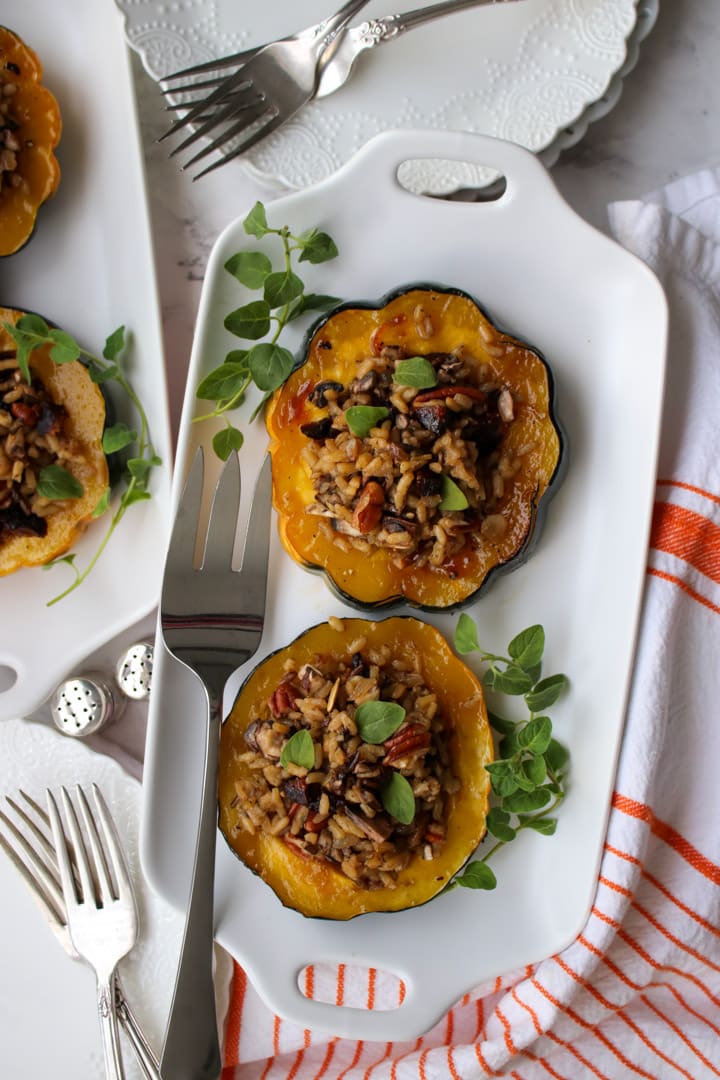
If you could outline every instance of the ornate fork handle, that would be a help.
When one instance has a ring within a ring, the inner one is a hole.
[[[447,2],[447,1],[412,10],[401,14],[395,14],[379,19],[366,20],[359,28],[364,48],[371,48],[389,41],[407,31],[451,13],[480,6],[508,2],[508,0],[458,0]]]

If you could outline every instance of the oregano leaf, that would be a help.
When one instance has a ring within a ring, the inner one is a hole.
[[[225,317],[224,326],[228,331],[238,337],[251,340],[258,340],[266,335],[270,328],[270,307],[266,300],[256,300],[236,309]]]
[[[389,416],[389,410],[384,406],[373,406],[359,405],[349,407],[344,414],[348,427],[353,434],[359,437],[365,437],[383,420]]]
[[[241,284],[250,289],[258,289],[263,287],[266,280],[272,271],[272,263],[268,256],[262,252],[252,251],[243,251],[232,255],[225,263],[225,270],[237,279]]]
[[[456,511],[461,511],[467,508],[469,504],[467,498],[462,490],[450,477],[443,474],[441,477],[441,488],[440,492],[441,496],[439,507],[443,512]]]
[[[508,653],[518,666],[527,672],[532,669],[542,660],[545,644],[545,635],[544,628],[539,624],[527,628],[513,638],[508,647]]]
[[[270,309],[274,309],[289,303],[301,295],[304,287],[301,279],[290,270],[286,270],[270,273],[264,280],[264,298]]]
[[[258,200],[243,222],[243,228],[246,233],[260,238],[266,235],[270,231],[268,226],[265,208],[262,203]]]
[[[294,357],[288,350],[276,344],[268,342],[255,345],[248,354],[247,361],[254,381],[258,388],[265,392],[273,391],[283,383],[294,367]]]
[[[514,664],[508,664],[504,671],[496,669],[494,673],[493,689],[506,695],[519,696],[529,691],[532,685],[529,675],[520,667]]]
[[[248,380],[249,369],[245,359],[248,353],[244,352],[242,361],[226,361],[211,371],[201,380],[196,390],[196,397],[203,400],[228,400],[234,397],[238,392],[243,390]]]
[[[540,716],[530,721],[518,734],[518,743],[522,748],[527,749],[536,754],[543,754],[548,747],[552,736],[552,722],[548,716]]]
[[[280,764],[284,769],[291,763],[303,768],[309,769],[313,767],[315,759],[314,745],[310,733],[305,729],[299,729],[284,744],[280,757]]]
[[[514,813],[528,813],[543,808],[551,799],[551,793],[544,787],[540,787],[528,792],[524,791],[519,791],[506,797],[503,804],[508,811]]]
[[[415,798],[410,783],[399,771],[393,770],[389,779],[379,787],[380,800],[387,813],[402,824],[411,824],[415,816]]]
[[[125,423],[120,422],[105,429],[102,439],[102,443],[103,451],[107,454],[112,454],[124,448],[137,440],[137,432],[129,428]]]
[[[227,426],[216,433],[213,438],[212,443],[214,451],[220,460],[226,461],[232,452],[238,450],[242,447],[244,440],[244,436],[240,430],[231,426]]]
[[[28,313],[21,316],[17,321],[16,325],[17,329],[24,333],[40,338],[47,339],[49,335],[49,325],[42,317],[34,313]]]
[[[372,744],[381,744],[400,727],[405,718],[406,710],[396,702],[376,700],[364,702],[357,708],[353,719],[364,742]]]
[[[110,489],[106,488],[92,512],[91,517],[94,519],[103,515],[109,507],[110,495]]]
[[[51,329],[48,336],[55,343],[50,351],[50,355],[54,363],[59,365],[77,360],[81,354],[80,348],[76,341],[67,333],[58,329]]]
[[[457,652],[464,655],[479,650],[478,636],[476,623],[468,614],[464,612],[460,614],[454,635],[454,645]]]
[[[103,357],[110,362],[114,361],[123,349],[125,344],[125,327],[121,326],[107,337],[103,351]]]
[[[65,468],[59,465],[49,465],[41,469],[38,477],[37,486],[38,493],[45,498],[56,501],[80,498],[84,492],[84,488],[81,482]]]
[[[548,677],[533,686],[531,691],[525,694],[525,701],[531,712],[541,712],[554,704],[568,684],[567,677],[563,674],[557,674]]]
[[[551,836],[555,834],[557,826],[557,819],[550,817],[529,818],[522,822],[522,827],[531,829],[545,836]]]
[[[486,862],[476,861],[469,864],[462,873],[453,879],[457,884],[466,888],[479,889],[490,891],[496,888],[497,884],[497,880],[495,874]]]
[[[394,382],[398,385],[424,389],[434,387],[438,382],[437,374],[433,366],[426,358],[419,356],[414,356],[402,360],[397,363],[393,376]]]
[[[299,256],[298,262],[308,261],[312,264],[319,264],[334,259],[339,254],[336,244],[328,234],[314,229],[304,239],[300,237],[302,250]]]

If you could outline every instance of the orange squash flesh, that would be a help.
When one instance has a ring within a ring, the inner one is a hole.
[[[60,166],[53,152],[61,137],[62,123],[58,104],[54,96],[42,83],[42,66],[38,57],[13,31],[0,26],[0,93],[6,83],[14,83],[17,88],[12,97],[1,99],[9,102],[9,115],[17,127],[14,133],[22,146],[17,152],[17,174],[21,179],[20,186],[12,187],[6,181],[0,189],[0,257],[10,255],[22,248],[34,230],[39,207],[56,191],[60,178]],[[0,128],[5,118],[0,117]]]
[[[24,567],[42,565],[63,554],[72,546],[84,530],[108,485],[109,479],[107,460],[102,448],[102,437],[105,425],[106,407],[104,398],[97,384],[93,383],[84,365],[78,361],[60,365],[54,364],[47,348],[34,351],[29,358],[31,372],[41,380],[52,399],[66,410],[64,433],[76,440],[78,455],[69,469],[84,487],[83,495],[76,499],[63,500],[60,510],[48,518],[48,528],[45,536],[7,536],[0,539],[0,577]],[[15,351],[15,344],[3,323],[8,322],[14,325],[24,313],[16,310],[0,308],[0,353],[6,358]]]
[[[367,912],[404,910],[422,904],[438,894],[473,853],[484,834],[490,785],[485,766],[493,760],[493,744],[481,685],[475,674],[455,655],[438,629],[409,617],[396,617],[378,621],[345,618],[341,631],[325,623],[307,630],[295,642],[268,657],[257,667],[241,689],[222,730],[219,778],[219,823],[226,840],[235,854],[273,889],[283,904],[306,916],[345,920]],[[284,661],[291,655],[297,664],[316,662],[318,656],[331,655],[351,661],[350,645],[361,636],[367,637],[369,649],[389,645],[393,656],[404,659],[421,657],[423,683],[437,695],[445,722],[453,774],[461,781],[458,793],[449,796],[446,821],[447,839],[437,858],[428,861],[417,855],[400,875],[394,889],[363,889],[326,862],[303,856],[278,837],[236,829],[232,807],[236,780],[249,775],[249,767],[238,758],[248,749],[242,736],[251,721],[251,705],[269,698],[282,678]]]
[[[554,414],[552,377],[546,364],[536,350],[496,328],[475,300],[460,291],[426,287],[403,289],[379,307],[344,305],[315,328],[298,366],[270,402],[266,418],[272,459],[274,500],[282,543],[292,558],[306,568],[324,573],[330,585],[346,602],[358,607],[376,607],[403,601],[425,610],[449,609],[472,599],[497,569],[515,567],[530,553],[541,501],[558,481],[564,441]],[[506,532],[502,539],[490,541],[474,536],[457,556],[442,566],[398,566],[393,553],[377,547],[369,553],[341,549],[334,542],[325,523],[306,510],[316,500],[309,470],[302,462],[302,451],[308,440],[299,429],[327,414],[309,400],[314,385],[327,380],[349,385],[359,364],[369,355],[369,343],[374,332],[386,344],[403,346],[408,356],[465,349],[464,357],[471,357],[491,372],[490,377],[512,390],[516,413],[505,434],[502,448],[511,453],[523,449],[521,469],[507,486],[496,510],[506,519]],[[432,337],[422,336],[412,313],[420,304],[433,322]]]

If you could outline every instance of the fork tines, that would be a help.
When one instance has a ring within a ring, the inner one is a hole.
[[[124,862],[116,832],[103,797],[95,783],[91,788],[95,810],[93,814],[84,790],[79,784],[76,788],[76,799],[79,815],[66,787],[59,789],[65,817],[65,829],[62,823],[56,801],[51,791],[47,791],[48,811],[63,890],[66,897],[68,888],[72,889],[78,901],[102,906],[119,897],[124,887],[130,887],[129,877]]]
[[[64,905],[51,837],[49,820],[45,812],[31,797],[21,790],[18,794],[25,804],[27,809],[10,796],[5,796],[6,807],[15,815],[13,820],[6,811],[0,810],[0,820],[2,827],[0,834],[0,846],[24,879],[42,908],[49,921],[61,925],[65,922]]]

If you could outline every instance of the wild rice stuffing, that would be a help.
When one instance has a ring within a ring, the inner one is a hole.
[[[29,386],[22,378],[14,355],[0,353],[0,543],[9,537],[22,535],[44,537],[47,532],[47,518],[61,508],[62,504],[44,497],[36,490],[41,469],[49,465],[62,465],[67,468],[73,460],[83,460],[75,441],[63,432],[66,416],[64,407],[53,401],[42,382],[36,376]]]
[[[12,104],[19,85],[14,77],[20,73],[15,63],[5,63],[0,73],[0,195],[4,188],[15,188],[24,184],[22,176],[18,171],[18,155],[22,148],[22,142],[18,135],[19,124],[12,114]]]
[[[311,403],[327,411],[325,416],[300,427],[307,440],[303,455],[312,480],[315,501],[307,511],[326,519],[336,545],[347,551],[352,546],[368,553],[374,546],[393,551],[398,565],[444,567],[468,544],[502,539],[507,524],[498,505],[522,463],[503,449],[504,436],[516,413],[512,392],[496,380],[488,366],[467,358],[460,349],[453,353],[430,352],[421,357],[434,369],[435,385],[425,390],[396,382],[396,365],[408,358],[400,346],[382,346],[376,356],[370,340],[367,358],[360,362],[354,379],[347,386],[330,380],[316,384],[310,396]],[[385,407],[389,412],[365,435],[354,434],[346,412],[353,406]],[[455,509],[447,491],[448,487],[455,493]],[[464,509],[457,508],[458,493]]]
[[[361,888],[395,888],[397,876],[416,855],[432,860],[444,845],[446,798],[461,786],[452,773],[446,742],[446,734],[436,695],[425,687],[419,664],[393,658],[388,648],[369,648],[364,637],[353,642],[345,655],[323,655],[299,666],[291,659],[285,662],[285,675],[269,699],[255,706],[244,738],[248,749],[239,755],[246,767],[246,778],[236,781],[232,807],[236,815],[235,829],[278,836],[305,856],[328,861]],[[362,704],[379,700],[397,703],[406,711],[400,726],[381,744],[363,741],[354,717]],[[409,783],[414,799],[414,814],[409,824],[400,824],[385,807],[387,786],[394,773],[400,773]],[[302,729],[310,734],[314,756],[312,767],[280,763],[281,753],[291,737]]]

